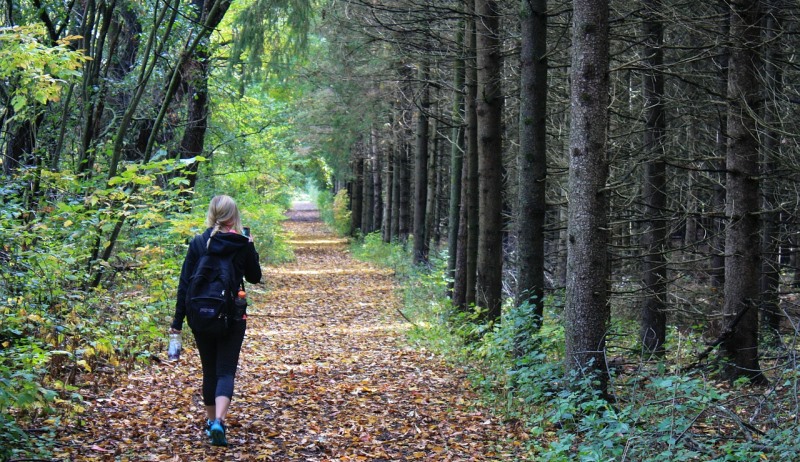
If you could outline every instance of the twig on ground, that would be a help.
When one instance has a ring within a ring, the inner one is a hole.
[[[397,311],[404,319],[415,327],[419,327],[417,324],[412,321],[398,308],[396,308]]]

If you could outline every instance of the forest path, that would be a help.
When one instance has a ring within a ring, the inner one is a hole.
[[[264,268],[264,285],[247,287],[250,302],[247,332],[236,383],[236,393],[227,422],[229,448],[210,447],[202,430],[203,414],[199,390],[201,379],[199,359],[188,331],[184,335],[184,353],[178,362],[165,362],[130,375],[108,397],[95,400],[87,410],[85,431],[72,435],[63,455],[71,460],[170,461],[230,461],[234,460],[299,461],[462,461],[515,460],[513,444],[504,442],[513,431],[475,404],[475,398],[464,384],[464,375],[431,354],[406,347],[402,338],[409,324],[398,314],[391,271],[351,259],[345,240],[333,236],[319,220],[316,210],[300,203],[285,224],[297,257],[295,262]]]

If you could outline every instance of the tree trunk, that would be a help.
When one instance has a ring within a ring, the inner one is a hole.
[[[760,265],[759,246],[754,244],[759,242],[759,199],[758,162],[759,144],[757,136],[758,123],[753,114],[759,114],[761,85],[759,79],[760,57],[758,47],[760,42],[761,6],[759,0],[749,0],[730,4],[732,8],[730,31],[730,39],[733,45],[730,51],[728,82],[728,137],[726,164],[726,217],[729,221],[726,230],[725,251],[724,318],[727,325],[741,315],[741,320],[735,325],[733,334],[722,343],[722,352],[725,358],[730,361],[725,373],[728,378],[747,377],[757,384],[767,381],[760,370],[758,358],[758,313],[756,306],[759,294],[759,275]]]
[[[608,202],[606,183],[608,177],[607,138],[609,96],[609,8],[607,0],[573,0],[571,91],[570,154],[568,189],[570,193],[568,224],[568,252],[565,309],[565,370],[581,375],[587,372],[596,378],[600,392],[606,395],[608,378],[605,362],[606,333],[610,318],[608,299],[609,266],[607,253],[608,237]]]
[[[406,242],[410,232],[411,216],[411,196],[410,173],[409,162],[410,164],[410,146],[404,142],[402,146],[398,163],[399,167],[399,192],[398,231],[397,236],[400,241]]]
[[[474,18],[470,17],[465,20],[464,86],[465,94],[464,102],[465,118],[464,135],[464,151],[462,165],[461,188],[457,252],[454,278],[453,301],[455,308],[463,310],[475,303],[475,283],[477,256],[478,204],[477,199],[478,193],[477,180],[478,176],[477,159],[477,119],[476,112],[477,86],[477,71],[475,59],[476,42]],[[468,0],[466,7],[467,11],[474,11],[474,0]]]
[[[364,157],[362,179],[363,187],[362,196],[363,200],[362,213],[362,217],[361,221],[363,234],[366,235],[370,233],[374,230],[373,223],[373,202],[374,198],[373,169],[374,160],[371,155],[372,151],[371,143],[364,147]]]
[[[188,83],[188,101],[186,127],[180,144],[179,153],[179,159],[191,159],[202,155],[208,122],[208,112],[209,97],[208,88],[209,66],[209,55],[208,51],[210,40],[207,33],[201,43],[188,58],[184,67],[187,73],[183,77],[184,82]],[[214,30],[222,20],[230,5],[230,0],[194,0],[193,4],[202,9],[200,20],[206,30]],[[199,162],[192,162],[186,170],[189,182],[189,188],[193,190],[197,180]]]
[[[189,84],[186,125],[177,156],[181,159],[192,159],[198,156],[202,155],[207,127],[209,98],[208,89],[208,40],[199,47],[193,56],[185,63],[183,81]],[[189,183],[189,189],[193,189],[197,179],[198,162],[192,162],[187,168],[186,172]]]
[[[502,78],[502,62],[500,34],[500,11],[497,2],[493,0],[475,0],[477,48],[477,84],[479,97],[477,101],[478,133],[479,204],[479,233],[476,286],[476,304],[486,310],[486,319],[492,321],[500,319],[502,296],[503,234],[502,212],[503,208],[502,191],[502,117],[503,99],[500,85]]]
[[[455,60],[453,102],[450,159],[450,183],[448,217],[448,254],[447,275],[455,281],[455,273],[457,257],[459,250],[459,243],[460,218],[462,207],[461,197],[462,193],[462,171],[464,155],[464,132],[463,128],[464,106],[463,88],[464,84],[464,61],[462,58]],[[464,42],[464,32],[462,26],[458,31],[456,40],[458,49],[462,51]],[[453,291],[451,290],[451,298],[455,301]],[[451,289],[455,286],[455,282],[452,283]]]
[[[427,82],[429,78],[429,65],[427,60],[421,60],[418,77],[422,86],[420,93],[417,113],[415,159],[415,174],[414,183],[415,201],[413,227],[414,238],[413,245],[413,260],[415,264],[427,263],[428,259],[428,238],[425,225],[428,185],[428,166],[429,124],[430,88]]]
[[[92,0],[87,3],[85,11],[88,15],[89,20],[84,23],[83,37],[87,40],[88,47],[87,51],[92,59],[85,63],[84,68],[83,100],[86,104],[84,111],[83,130],[81,149],[81,155],[78,167],[78,173],[86,173],[92,170],[96,157],[96,137],[102,130],[102,117],[104,113],[108,94],[108,82],[107,75],[101,75],[102,64],[105,60],[103,52],[108,51],[108,56],[115,56],[114,49],[106,50],[104,45],[107,39],[115,13],[116,0],[98,5]],[[99,29],[95,30],[95,22],[100,22]]]
[[[477,48],[476,18],[472,17],[468,22],[468,47],[466,65],[466,75],[465,84],[467,93],[466,98],[466,154],[465,167],[467,171],[464,186],[466,190],[466,201],[462,202],[467,208],[465,226],[466,224],[465,285],[464,303],[467,307],[476,304],[476,296],[477,262],[479,234],[479,183],[478,150],[478,126],[477,109],[478,89],[477,64],[476,60]],[[475,11],[475,0],[469,0],[468,11]]]
[[[382,237],[384,242],[388,243],[392,241],[393,234],[394,201],[395,195],[395,166],[394,139],[386,150],[386,160],[383,173],[384,177],[383,185],[385,193],[383,205],[384,206],[382,226],[383,228]]]
[[[538,331],[543,315],[543,300],[545,280],[545,232],[547,159],[546,120],[548,86],[547,75],[547,0],[522,0],[521,28],[522,38],[520,57],[520,101],[518,173],[519,177],[518,234],[518,267],[516,305],[529,302],[535,305],[533,313],[537,319],[533,321]]]
[[[459,179],[463,185],[461,189],[459,213],[459,228],[455,230],[457,242],[455,260],[452,299],[453,306],[458,310],[463,311],[468,307],[467,297],[467,283],[468,277],[467,264],[468,232],[468,215],[469,211],[466,205],[468,200],[468,188],[467,184],[468,180],[469,160],[465,158],[463,164],[462,175]]]
[[[647,352],[663,354],[666,335],[666,280],[667,220],[665,216],[667,203],[667,191],[665,154],[664,147],[665,124],[664,105],[664,77],[661,69],[663,65],[663,25],[658,18],[662,13],[662,0],[645,0],[643,4],[644,10],[644,70],[643,95],[645,123],[643,145],[647,161],[645,167],[643,193],[645,229],[642,234],[644,256],[642,269],[644,292],[640,331],[643,346]]]
[[[782,80],[782,70],[778,63],[781,59],[782,29],[780,18],[784,5],[782,0],[769,0],[768,5],[769,10],[766,16],[765,39],[766,44],[764,70],[765,78],[765,104],[763,117],[765,129],[762,153],[762,178],[764,178],[764,192],[762,196],[762,249],[762,264],[760,280],[760,308],[765,325],[775,333],[779,331],[781,320],[779,304],[780,264],[779,214],[780,198],[777,191],[777,183],[773,176],[775,172],[775,160],[780,158],[780,145],[778,141],[781,132],[778,102],[783,99],[782,93],[784,86]]]
[[[711,257],[709,273],[712,287],[720,294],[724,286],[725,248],[725,222],[720,216],[724,213],[726,192],[725,188],[724,161],[716,160],[710,164],[711,171],[719,172],[714,175],[716,180],[713,186],[712,209],[713,216],[712,220]],[[718,111],[714,156],[717,159],[724,159],[726,155],[727,125],[726,108],[720,107]],[[718,70],[717,80],[719,94],[724,95],[727,91],[728,69],[728,49],[722,49],[715,63]],[[719,30],[721,36],[728,36],[730,21],[730,13],[726,4],[719,3],[723,12]]]
[[[24,165],[26,156],[32,156],[36,145],[37,130],[35,121],[23,120],[18,126],[14,134],[10,136],[3,157],[3,172],[7,177],[16,172]]]
[[[401,180],[401,172],[402,168],[401,163],[403,155],[402,151],[404,147],[403,141],[395,134],[395,144],[393,148],[392,161],[392,195],[391,230],[390,234],[392,239],[399,240],[400,224],[400,206],[401,188],[400,184]]]
[[[436,166],[435,170],[436,178],[436,183],[433,219],[431,235],[432,244],[436,250],[441,248],[443,233],[443,225],[446,225],[446,218],[448,212],[449,190],[449,165],[444,143],[439,131],[439,125],[438,120],[433,124],[436,128],[434,131],[434,151],[436,154]]]
[[[359,146],[357,146],[353,163],[353,171],[354,177],[352,183],[351,195],[350,199],[351,203],[351,226],[350,233],[354,236],[362,230],[362,222],[363,190],[363,170],[364,158]]]
[[[372,171],[373,178],[372,182],[373,196],[373,200],[372,227],[371,231],[382,230],[383,216],[383,168],[384,162],[382,158],[383,152],[379,146],[379,139],[376,130],[372,128],[370,135],[371,156],[373,160]]]
[[[558,225],[557,238],[555,257],[556,260],[554,274],[555,272],[555,287],[562,288],[566,287],[567,275],[567,258],[568,236],[566,223],[568,222],[568,205],[559,205],[557,212],[557,221]],[[562,187],[559,197],[564,204],[568,201],[566,192]]]
[[[425,248],[430,252],[431,243],[434,239],[434,223],[437,219],[438,187],[439,183],[438,166],[439,156],[437,131],[438,129],[438,120],[435,115],[431,122],[430,149],[427,166],[428,172],[428,177],[426,201],[425,231],[424,234],[426,239]],[[434,108],[434,114],[436,114],[436,108]]]

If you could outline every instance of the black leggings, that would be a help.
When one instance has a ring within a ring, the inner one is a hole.
[[[234,379],[237,369],[240,352],[242,346],[246,328],[246,320],[236,321],[229,334],[223,338],[213,337],[205,337],[201,335],[194,335],[201,360],[203,376],[202,392],[204,404],[208,406],[215,404],[215,398],[221,395],[232,399],[234,386]]]

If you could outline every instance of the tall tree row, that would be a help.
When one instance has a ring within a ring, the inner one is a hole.
[[[546,317],[549,300],[564,306],[568,369],[593,368],[604,378],[612,315],[637,321],[642,351],[662,355],[668,351],[670,326],[701,322],[722,347],[721,361],[730,361],[729,375],[761,380],[758,364],[759,308],[776,332],[786,311],[778,294],[794,291],[777,276],[798,273],[794,262],[796,198],[792,193],[793,175],[794,132],[797,128],[792,81],[799,76],[794,56],[783,53],[797,40],[788,31],[800,20],[798,7],[781,2],[729,2],[692,6],[668,0],[638,2],[551,2],[523,0],[518,6],[489,1],[429,0],[425,2],[394,0],[375,3],[355,0],[328,15],[331,30],[360,50],[377,50],[364,60],[360,83],[347,91],[374,97],[372,106],[388,108],[369,112],[370,126],[388,127],[376,134],[383,160],[384,240],[412,238],[415,261],[428,262],[429,254],[447,250],[453,307],[469,313],[475,306],[487,322],[502,322],[504,313],[526,303],[533,305],[530,336]],[[432,241],[434,226],[440,226],[448,238],[446,247]],[[332,61],[351,59],[353,54],[333,54]],[[356,177],[346,169],[334,174]],[[450,160],[438,161],[444,151]]]

